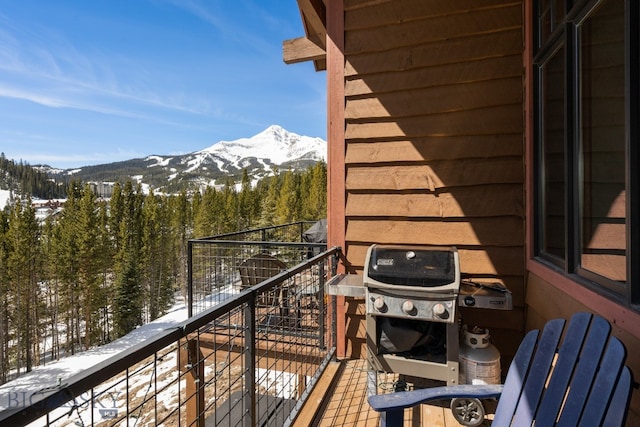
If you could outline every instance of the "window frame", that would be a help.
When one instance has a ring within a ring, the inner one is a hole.
[[[534,0],[533,7],[533,114],[533,204],[533,258],[541,263],[575,282],[611,299],[640,311],[640,262],[630,262],[640,254],[640,175],[639,167],[640,163],[640,34],[640,7],[636,0],[624,0],[625,76],[625,131],[625,144],[626,238],[626,283],[615,281],[580,267],[582,241],[582,182],[580,173],[582,166],[581,150],[580,47],[579,28],[606,0],[565,1],[566,15],[561,24],[547,32],[542,31],[539,12],[542,0]],[[565,117],[564,122],[565,176],[564,180],[565,254],[563,260],[544,252],[545,193],[544,134],[544,89],[542,76],[543,68],[549,59],[563,46],[565,54]],[[541,33],[547,34],[546,40],[541,40]]]

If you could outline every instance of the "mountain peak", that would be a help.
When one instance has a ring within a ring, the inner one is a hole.
[[[223,157],[233,164],[240,159],[248,159],[253,158],[265,161],[270,164],[280,165],[284,163],[298,159],[306,153],[310,153],[311,159],[326,161],[326,142],[322,139],[299,135],[288,131],[277,125],[271,125],[263,131],[249,138],[242,138],[231,141],[221,141],[209,147],[194,154],[200,153]]]
[[[258,135],[263,134],[282,135],[280,134],[286,133],[290,133],[280,126],[275,124],[270,126],[263,131],[258,134]]]

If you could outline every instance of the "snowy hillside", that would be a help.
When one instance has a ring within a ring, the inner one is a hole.
[[[0,209],[4,209],[4,208],[8,202],[10,197],[10,191],[8,190],[0,190]]]

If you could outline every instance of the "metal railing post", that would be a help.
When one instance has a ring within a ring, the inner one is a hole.
[[[319,263],[319,287],[317,295],[318,295],[319,317],[320,315],[319,324],[319,347],[322,349],[326,349],[325,336],[326,331],[324,315],[325,311],[325,300],[324,287],[326,279],[325,276],[325,265],[324,261]]]
[[[331,346],[335,348],[337,345],[337,296],[330,296],[331,306],[331,312],[329,316],[331,323]],[[336,275],[337,273],[339,263],[341,254],[341,248],[339,247],[335,254],[331,258],[331,267],[332,277]],[[334,355],[335,358],[335,352]]]
[[[187,241],[187,279],[188,283],[187,290],[187,306],[188,316],[190,319],[193,315],[193,258],[192,253],[193,249],[193,245],[191,241]]]
[[[244,409],[243,424],[246,427],[253,427],[257,425],[255,380],[256,364],[256,317],[255,313],[256,309],[256,299],[257,295],[254,290],[251,299],[247,302],[244,310],[245,314],[245,352],[244,356],[245,364],[244,386],[246,391],[243,400]]]

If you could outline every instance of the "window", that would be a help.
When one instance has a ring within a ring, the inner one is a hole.
[[[581,219],[581,243],[579,264],[582,268],[621,283],[626,282],[626,240],[625,115],[625,66],[624,2],[620,0],[607,0],[578,27],[580,94],[581,163],[580,184],[582,200]]]
[[[629,261],[640,247],[637,229],[640,222],[638,203],[640,167],[638,152],[638,103],[640,79],[638,61],[638,4],[636,0],[567,1],[563,0],[538,0],[535,5],[536,29],[535,78],[535,171],[535,253],[538,259],[559,269],[579,282],[597,289],[629,304],[640,304],[640,270]]]
[[[565,47],[559,47],[542,66],[540,71],[542,112],[541,144],[543,171],[543,201],[541,205],[544,210],[542,216],[544,234],[542,236],[542,251],[550,256],[554,257],[559,265],[564,265],[566,246],[565,240],[566,228],[566,219],[564,203],[566,199],[565,168],[567,157],[565,141],[565,87],[564,83],[565,65]]]

